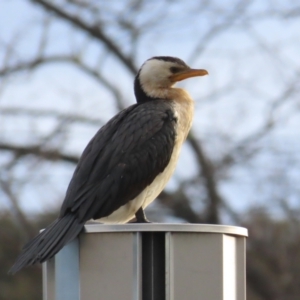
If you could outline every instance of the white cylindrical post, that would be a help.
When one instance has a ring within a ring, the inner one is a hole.
[[[245,243],[247,232],[246,228],[218,225],[182,224],[154,224],[145,224],[105,225],[99,224],[86,225],[85,230],[76,240],[66,246],[51,260],[45,263],[43,267],[44,300],[91,300],[98,299],[113,300],[117,299],[130,300],[158,300],[246,300],[245,263]]]

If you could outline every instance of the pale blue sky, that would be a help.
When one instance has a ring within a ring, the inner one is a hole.
[[[210,77],[190,80],[180,85],[187,88],[196,101],[196,110],[193,131],[204,142],[205,148],[212,158],[217,158],[224,152],[229,151],[233,144],[223,142],[227,135],[233,141],[242,140],[259,128],[264,121],[269,110],[276,98],[294,78],[300,66],[300,39],[299,35],[300,22],[299,18],[288,20],[283,23],[275,14],[272,18],[246,22],[237,19],[234,26],[212,40],[207,40],[203,54],[193,60],[193,67],[209,69]],[[0,107],[24,107],[87,115],[106,121],[118,111],[111,103],[111,96],[92,79],[68,64],[56,64],[44,67],[29,75],[20,74],[11,78],[0,91]],[[253,187],[259,187],[273,171],[286,163],[286,148],[288,144],[293,158],[300,162],[299,130],[300,126],[299,109],[299,102],[293,98],[279,108],[274,115],[275,121],[279,120],[280,124],[265,142],[265,152],[249,163],[249,168],[244,164],[238,165],[227,174],[220,187],[226,199],[235,207],[241,210],[255,203],[263,203],[269,186],[261,185],[259,193]],[[189,61],[198,37],[202,35],[211,18],[218,16],[222,21],[222,12],[200,18],[187,9],[182,11],[180,4],[164,15],[165,20],[158,24],[141,39],[136,58],[137,66],[147,58],[156,55],[172,55]],[[21,178],[30,169],[32,177],[36,173],[34,189],[25,187],[21,197],[24,209],[40,211],[59,202],[72,174],[73,166],[63,166],[52,163],[45,163],[40,170],[30,163],[20,166],[17,172]],[[17,50],[23,58],[28,58],[35,54],[36,37],[40,32],[37,26],[41,18],[40,9],[20,0],[13,0],[0,3],[0,43],[7,43],[16,31],[20,30],[20,24],[28,24],[21,27],[27,36],[19,41]],[[38,137],[43,136],[56,125],[52,118],[34,121],[15,118],[3,121],[0,133],[1,140],[14,141],[19,143],[34,142]],[[63,147],[64,151],[79,154],[96,131],[98,126],[85,126],[77,125],[70,128]],[[132,87],[132,76],[110,57],[105,64],[104,70],[107,77],[112,80],[118,75],[118,84],[128,105],[134,102]],[[49,49],[54,53],[63,49],[69,50],[70,40],[76,45],[80,45],[86,38],[81,35],[71,35],[68,27],[61,25],[55,25],[51,32],[53,43]],[[196,173],[189,148],[185,145],[176,173],[168,186],[169,190],[176,186],[178,178],[188,178]],[[86,50],[89,54],[86,59],[92,63],[98,50],[95,44],[91,43]],[[252,1],[252,14],[264,11],[264,1]],[[231,86],[232,92],[224,93],[212,99],[209,95],[227,85]],[[43,195],[43,177],[53,183],[53,190]],[[291,167],[290,184],[300,179],[300,174]],[[284,152],[285,156],[272,157],[269,151],[272,147]],[[154,10],[161,11],[160,2],[155,2]],[[127,36],[123,35],[119,42],[126,44]],[[250,170],[254,165],[256,172],[253,179]],[[282,0],[277,6],[288,7]],[[2,64],[3,54],[0,50],[0,67]],[[260,172],[258,166],[264,169]],[[140,22],[146,21],[142,17]],[[111,30],[115,34],[113,26]]]

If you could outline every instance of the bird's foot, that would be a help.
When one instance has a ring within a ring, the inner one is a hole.
[[[129,223],[151,223],[146,217],[144,211],[142,207],[135,213],[136,219],[136,220]]]

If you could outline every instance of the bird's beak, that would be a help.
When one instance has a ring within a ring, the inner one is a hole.
[[[208,75],[209,74],[208,71],[207,71],[203,69],[187,69],[185,70],[180,72],[172,75],[170,76],[170,80],[173,82],[181,81],[182,80],[193,77],[200,76]]]

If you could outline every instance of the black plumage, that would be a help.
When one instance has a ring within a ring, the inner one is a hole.
[[[176,119],[173,112],[171,103],[163,100],[153,100],[145,103],[132,105],[118,114],[99,130],[84,150],[70,183],[58,219],[51,224],[39,235],[25,246],[20,256],[9,272],[14,273],[25,266],[44,261],[52,257],[68,242],[75,238],[80,232],[87,220],[105,217],[129,201],[133,199],[163,171],[169,162],[172,152],[176,135],[175,130]]]
[[[156,198],[166,184],[175,168],[181,146],[188,133],[191,125],[193,113],[193,101],[184,90],[172,88],[175,82],[191,77],[207,75],[207,71],[199,69],[190,69],[181,59],[165,56],[148,59],[138,73],[134,82],[134,89],[137,103],[121,111],[99,130],[84,150],[68,187],[66,194],[58,219],[48,226],[45,230],[24,246],[23,250],[10,272],[14,273],[24,267],[39,262],[43,262],[52,257],[66,244],[75,238],[81,231],[86,221],[94,218],[106,222],[126,223],[135,215],[138,222],[147,222],[143,209]]]
[[[84,151],[71,181],[61,210],[60,218],[69,212],[76,214],[81,223],[93,218],[97,219],[107,216],[124,204],[133,199],[147,186],[153,181],[156,176],[164,170],[170,159],[174,144],[176,119],[172,111],[171,103],[167,101],[155,100],[142,105],[136,104],[124,110],[102,127],[88,145]]]

